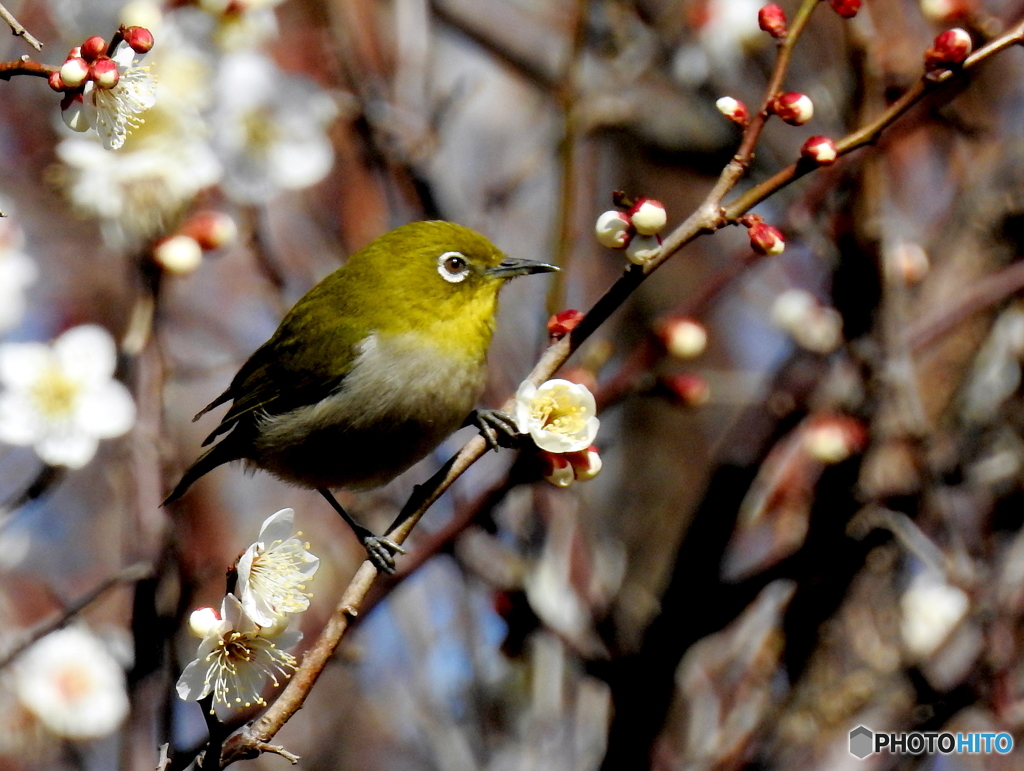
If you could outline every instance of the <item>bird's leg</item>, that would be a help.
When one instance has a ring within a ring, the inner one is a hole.
[[[344,520],[348,524],[362,544],[366,551],[369,559],[379,571],[390,574],[395,572],[395,560],[394,555],[398,553],[405,554],[406,550],[396,543],[382,536],[375,536],[372,532],[355,521],[342,507],[331,492],[323,487],[317,490]]]
[[[485,409],[478,409],[473,411],[462,426],[474,426],[478,428],[490,448],[496,451],[502,446],[510,448],[518,447],[522,435],[514,418],[506,413],[499,410]]]

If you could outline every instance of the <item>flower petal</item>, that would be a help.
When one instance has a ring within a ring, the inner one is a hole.
[[[99,387],[83,393],[76,406],[75,423],[82,432],[98,438],[111,438],[123,435],[134,425],[136,411],[134,403],[128,390],[121,382],[111,380],[104,383]]]
[[[198,657],[187,665],[180,676],[175,686],[177,694],[182,700],[195,701],[203,698],[211,693],[212,685],[207,679],[208,668],[203,666],[202,657]]]
[[[12,389],[24,390],[30,388],[52,361],[52,355],[47,345],[40,343],[8,343],[0,346],[0,383]]]
[[[35,449],[40,458],[48,464],[76,469],[83,467],[92,459],[98,447],[98,440],[93,437],[78,433],[60,432],[45,437],[35,444]]]
[[[0,442],[15,446],[26,446],[34,444],[45,436],[45,423],[28,398],[18,393],[9,392],[0,394]]]
[[[260,531],[259,540],[268,546],[273,543],[286,540],[292,536],[294,524],[294,508],[284,508],[273,514],[264,521]]]
[[[90,324],[76,327],[68,330],[53,342],[53,352],[60,367],[67,376],[87,385],[98,384],[112,377],[116,366],[116,346],[110,333],[102,327]]]

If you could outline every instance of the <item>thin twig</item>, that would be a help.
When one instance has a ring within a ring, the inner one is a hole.
[[[4,80],[9,81],[13,76],[20,75],[26,75],[47,78],[53,73],[58,72],[59,68],[54,65],[49,65],[31,61],[25,56],[18,60],[9,62],[0,62],[0,80]]]
[[[151,564],[139,562],[123,568],[105,580],[66,608],[32,627],[18,640],[13,643],[0,657],[0,669],[6,666],[35,642],[49,634],[65,626],[84,609],[112,589],[124,583],[135,582],[151,576],[153,572]]]
[[[0,4],[0,18],[10,26],[13,35],[22,38],[32,47],[37,51],[41,51],[42,47],[41,42],[28,32],[25,28],[10,12],[6,7]]]

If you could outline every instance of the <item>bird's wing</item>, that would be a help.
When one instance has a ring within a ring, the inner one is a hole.
[[[228,389],[197,415],[196,419],[209,410],[228,401],[233,402],[219,425],[203,442],[204,446],[242,422],[259,414],[278,415],[321,400],[340,386],[358,354],[359,344],[366,334],[356,330],[349,319],[337,318],[325,334],[306,335],[286,318],[278,332],[249,358],[236,375]]]

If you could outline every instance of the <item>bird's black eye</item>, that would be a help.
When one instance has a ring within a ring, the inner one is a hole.
[[[446,252],[439,256],[438,261],[438,272],[447,282],[456,283],[463,281],[469,275],[469,266],[464,255],[455,251]]]

